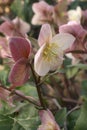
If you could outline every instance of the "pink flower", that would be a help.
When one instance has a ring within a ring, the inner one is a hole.
[[[64,51],[70,47],[73,43],[75,39],[74,36],[71,35],[67,33],[56,34],[53,38],[52,36],[52,32],[51,28],[49,24],[45,24],[41,26],[43,27],[41,28],[39,36],[38,41],[40,48],[37,52],[34,59],[34,67],[37,74],[41,76],[45,76],[50,70],[55,70],[61,66],[63,62],[63,59]]]
[[[0,32],[4,34],[6,36],[25,36],[25,35],[30,29],[30,25],[29,24],[25,22],[21,19],[17,17],[16,18],[11,21],[12,20],[9,20],[5,19],[5,23],[4,21],[0,26]]]
[[[56,122],[54,117],[50,110],[41,110],[39,113],[41,120],[42,124],[39,126],[38,130],[60,130],[60,129],[57,123]]]
[[[53,23],[57,25],[59,25],[65,23],[66,23],[67,19],[66,21],[66,14],[67,6],[66,1],[61,1],[57,3],[59,4],[53,5],[55,6],[50,5],[44,1],[39,1],[41,2],[34,3],[32,7],[33,10],[35,14],[34,15],[32,19],[32,24],[37,25],[41,25],[45,23],[52,23],[53,25]]]
[[[75,22],[70,22],[67,24],[63,25],[59,27],[59,32],[62,33],[69,33],[73,35],[73,37],[74,35],[76,39],[74,43],[71,48],[71,50],[75,50],[73,51],[78,50],[87,51],[87,43],[86,39],[87,35],[87,31],[84,29],[83,28],[79,23]],[[87,55],[83,54],[85,55],[81,54],[72,54],[77,58],[83,59],[87,57]]]
[[[33,4],[32,8],[35,14],[32,19],[32,24],[36,25],[40,25],[47,22],[52,22],[53,17],[52,19],[52,17],[54,9],[53,6],[52,6],[48,4],[44,1],[39,1],[41,2],[37,2]]]
[[[15,62],[15,63],[11,70],[9,77],[9,81],[15,86],[19,86],[26,82],[28,80],[29,76],[29,58],[31,50],[31,48],[30,41],[29,41],[26,39],[19,37],[12,37],[14,38],[10,38],[9,44],[10,46],[10,50],[13,58]]]

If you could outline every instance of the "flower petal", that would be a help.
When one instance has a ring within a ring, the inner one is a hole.
[[[62,33],[55,35],[51,41],[51,43],[57,43],[59,47],[63,50],[65,50],[71,47],[74,41],[75,41],[75,37],[73,35],[66,33]]]
[[[59,27],[59,32],[62,33],[69,33],[76,37],[79,37],[79,39],[82,38],[82,40],[85,36],[87,32],[86,31],[80,24],[75,21],[72,21],[68,22],[68,23],[63,25]]]
[[[43,10],[47,10],[45,9],[52,6],[50,6],[44,1],[39,1],[41,2],[37,2],[33,4],[32,8],[35,13],[40,13],[38,14],[43,13]]]
[[[45,24],[43,25],[42,25],[39,36],[38,40],[39,46],[41,46],[45,43],[49,43],[51,41],[52,37],[52,33],[51,28],[49,24]]]
[[[30,28],[30,25],[26,22],[21,19],[22,18],[17,17],[11,22],[13,22],[15,26],[19,31],[20,33],[24,34],[28,32],[29,32]]]
[[[38,130],[49,130],[47,129],[52,130],[50,129],[55,130],[60,130],[60,129],[57,123],[56,122],[54,117],[50,110],[42,110],[38,112],[40,113],[39,114],[41,119],[42,124],[39,126]]]
[[[37,74],[41,76],[44,76],[49,72],[50,68],[49,62],[46,62],[43,57],[43,51],[45,46],[42,46],[38,51],[35,56],[34,61],[34,68]]]
[[[21,58],[21,59],[17,61],[15,65],[13,67],[11,71],[9,76],[9,80],[13,85],[18,86],[22,85],[24,83],[28,80],[29,76],[29,66],[27,64],[27,59],[23,58]]]
[[[27,57],[29,56],[31,47],[30,46],[30,42],[27,42],[29,41],[25,39],[20,37],[12,37],[12,39],[11,37],[9,41],[10,49],[11,53],[14,60],[16,61],[23,57],[25,58],[29,58]]]
[[[10,21],[6,21],[0,25],[0,32],[7,36],[12,36],[14,30],[14,26],[12,22]]]
[[[55,45],[57,44],[51,43],[52,47],[53,48],[49,48],[51,49],[49,53],[49,51],[45,52],[46,51],[47,45],[47,44],[42,45],[40,49],[38,51],[35,56],[34,63],[34,67],[37,74],[41,76],[45,76],[50,70],[54,70],[53,71],[61,66],[61,65],[63,61],[63,53],[62,49],[57,46]],[[45,56],[44,52],[45,53],[47,54]]]
[[[70,10],[67,12],[68,14],[69,21],[75,21],[79,23],[80,23],[80,22],[82,15],[82,11],[80,7],[78,5],[76,9],[77,10]]]
[[[39,112],[39,113],[41,120],[42,123],[45,124],[48,122],[53,122],[55,120],[53,115],[52,115],[51,111],[47,110],[42,110],[40,111]]]
[[[50,70],[50,66],[47,61],[46,63],[43,58],[39,59],[36,60],[36,58],[37,54],[35,57],[35,70],[37,74],[41,76],[45,76],[49,71]]]

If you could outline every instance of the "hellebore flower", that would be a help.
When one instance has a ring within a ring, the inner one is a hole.
[[[82,12],[81,8],[79,6],[75,9],[77,10],[69,10],[68,13],[68,17],[69,21],[75,21],[79,23],[81,22]]]
[[[12,57],[15,62],[15,63],[11,70],[9,77],[9,81],[15,86],[19,86],[26,82],[28,80],[29,76],[29,59],[28,59],[30,55],[31,49],[30,41],[29,41],[26,39],[19,37],[12,37],[14,38],[10,38],[9,44],[11,53],[12,55]]]
[[[41,120],[42,124],[39,126],[38,130],[60,130],[60,129],[57,123],[56,122],[54,117],[50,110],[41,110],[39,113]]]
[[[39,1],[41,2],[37,2],[33,4],[32,8],[35,14],[32,19],[32,24],[36,25],[40,25],[45,23],[48,22],[52,22],[52,17],[54,9],[53,6],[52,6],[48,4],[44,1]]]
[[[0,26],[0,32],[4,34],[4,35],[9,37],[10,36],[25,36],[25,35],[30,29],[30,25],[21,19],[17,17],[16,18],[11,21],[12,20],[9,20],[5,19],[5,23],[4,21]]]
[[[34,67],[37,74],[41,76],[45,76],[50,70],[54,70],[60,67],[63,61],[63,56],[64,50],[68,49],[73,43],[75,39],[73,35],[72,37],[72,35],[67,33],[57,34],[52,38],[52,33],[51,28],[49,24],[45,24],[41,26],[43,27],[41,28],[39,36],[38,41],[40,48],[36,54],[35,56],[34,63]]]
[[[87,51],[87,39],[86,41],[87,35],[87,31],[78,23],[74,21],[72,21],[68,23],[59,27],[59,32],[62,33],[69,33],[73,35],[76,39],[73,44],[70,50],[74,50],[74,51],[78,50],[83,51]],[[87,54],[74,54],[72,55],[76,57],[74,58],[83,59],[87,58]]]
[[[53,20],[54,23],[59,26],[65,23],[67,23],[67,1],[65,0],[60,0],[62,1],[58,1],[58,2],[54,7]]]

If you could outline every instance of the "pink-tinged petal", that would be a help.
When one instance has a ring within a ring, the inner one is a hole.
[[[46,43],[50,43],[50,42],[52,38],[52,33],[51,28],[49,24],[45,24],[43,25],[42,25],[39,36],[38,40],[39,46],[41,46]]]
[[[32,8],[35,13],[43,13],[43,10],[45,10],[49,7],[52,7],[50,6],[44,1],[39,1],[41,2],[37,2],[33,4]]]
[[[32,19],[32,21],[31,21],[33,25],[39,25],[44,24],[44,16],[43,16],[40,14],[35,14]]]
[[[47,130],[48,129],[49,130],[47,125],[40,125],[37,130]]]
[[[13,37],[9,39],[10,50],[13,58],[15,61],[20,60],[18,59],[25,57],[23,58],[28,58],[29,54],[30,54],[31,46],[29,41],[23,38],[19,37]]]
[[[6,21],[0,25],[0,32],[7,36],[12,36],[13,34],[14,26],[12,22],[10,21]]]
[[[17,17],[12,21],[13,23],[20,33],[24,34],[28,32],[29,32],[30,28],[30,25],[26,22],[24,21],[20,18]]]
[[[50,110],[41,110],[39,113],[41,120],[42,124],[39,126],[38,130],[60,130],[60,129],[57,123],[56,122],[54,117]]]
[[[59,32],[62,33],[69,33],[75,36],[79,36],[82,37],[84,35],[86,34],[86,30],[84,29],[83,28],[80,24],[74,21],[70,21],[72,22],[68,22],[68,23],[63,25],[59,27]],[[82,35],[82,36],[81,36],[81,35]]]
[[[23,84],[28,80],[29,76],[29,68],[27,59],[23,58],[19,59],[21,60],[18,60],[11,70],[9,77],[9,80],[13,85],[18,86],[22,85]]]
[[[55,43],[63,50],[65,50],[71,47],[75,40],[75,37],[73,35],[66,33],[62,33],[55,35],[52,40],[51,43]]]
[[[41,110],[39,113],[41,120],[42,123],[45,124],[48,122],[53,122],[55,120],[53,115],[52,115],[51,111],[47,110]]]
[[[34,58],[34,68],[37,74],[41,76],[45,76],[49,71],[50,70],[50,66],[49,62],[46,62],[43,57],[43,51],[45,47],[45,45],[41,47],[36,54]]]

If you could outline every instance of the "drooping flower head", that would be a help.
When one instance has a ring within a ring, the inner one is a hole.
[[[22,18],[17,17],[16,18],[11,21],[12,20],[5,19],[5,20],[0,26],[0,32],[4,34],[4,35],[9,37],[12,36],[25,36],[25,35],[30,29],[30,25],[21,19]]]
[[[58,125],[56,122],[54,117],[51,111],[49,110],[41,110],[39,113],[42,124],[39,126],[38,130],[60,130],[59,126]]]
[[[10,38],[9,44],[11,53],[12,55],[12,57],[15,62],[15,63],[12,68],[9,76],[9,80],[13,85],[17,86],[21,85],[27,81],[29,77],[29,63],[28,65],[29,61],[29,58],[31,50],[31,48],[30,41],[29,41],[26,39],[19,37],[12,37],[14,38]]]
[[[40,48],[36,54],[34,60],[34,67],[37,74],[41,76],[45,76],[50,70],[54,70],[60,67],[63,61],[64,50],[68,49],[73,43],[75,39],[74,36],[70,35],[72,34],[65,33],[57,34],[53,37],[52,38],[52,33],[51,28],[49,24],[45,24],[41,26],[43,27],[41,28],[38,40],[38,45],[39,43]]]
[[[59,32],[62,33],[69,33],[73,35],[76,39],[74,43],[71,48],[71,50],[75,50],[73,51],[78,50],[87,51],[87,40],[86,42],[87,35],[87,31],[81,26],[82,25],[74,21],[73,21],[71,22],[70,22],[66,24],[59,27]],[[76,58],[83,59],[87,58],[87,54],[82,55],[84,54],[73,54]]]
[[[36,25],[40,25],[48,22],[52,22],[53,17],[52,19],[52,17],[54,9],[53,6],[52,6],[48,4],[44,1],[39,1],[41,2],[37,2],[33,4],[32,8],[35,14],[34,15],[32,19],[32,24]]]

